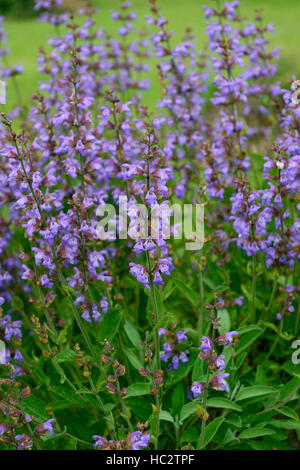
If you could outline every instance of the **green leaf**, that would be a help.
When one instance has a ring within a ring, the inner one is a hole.
[[[248,349],[250,345],[256,341],[262,334],[265,330],[264,328],[258,326],[252,325],[251,324],[251,329],[248,329],[247,332],[243,331],[239,331],[239,337],[240,335],[239,343],[236,349],[236,354],[237,356],[241,354],[244,350]]]
[[[274,434],[274,430],[268,429],[269,428],[265,428],[253,427],[255,428],[250,428],[245,430],[241,432],[238,436],[239,439],[251,439],[263,436],[270,435]]]
[[[125,349],[125,353],[127,358],[131,364],[135,369],[139,369],[143,368],[143,365],[139,357],[136,352],[130,349],[126,348]]]
[[[184,431],[181,437],[181,443],[196,443],[198,440],[199,436],[199,432],[196,427],[193,427]]]
[[[156,299],[157,308],[158,312],[158,317],[160,318],[164,310],[163,304],[160,292],[157,286],[154,286],[155,295]],[[148,295],[150,296],[148,297],[147,312],[149,316],[149,312],[154,312],[154,308],[152,302],[152,297],[149,292]]]
[[[247,387],[239,391],[236,396],[235,401],[239,401],[254,398],[260,397],[272,394],[278,391],[274,388],[269,386],[259,385],[255,385],[253,386]]]
[[[65,410],[71,408],[77,409],[80,408],[86,408],[86,403],[82,401],[74,401],[74,402],[62,400],[55,399],[48,404],[51,408],[54,411],[61,410]]]
[[[114,427],[114,418],[112,412],[109,412],[104,418],[105,421],[108,428],[109,429],[113,429]]]
[[[24,304],[21,298],[17,296],[13,296],[11,301],[12,307],[14,310],[19,311],[23,311],[24,309]]]
[[[66,285],[62,285],[59,287],[61,287],[64,292],[65,290],[65,293],[69,296],[73,296],[74,292],[73,288],[69,287],[71,286]]]
[[[283,388],[280,393],[280,398],[279,396],[280,401],[285,402],[290,401],[300,388],[300,380],[298,377],[294,377],[293,379],[286,384]]]
[[[184,386],[182,382],[179,382],[175,387],[173,392],[172,395],[172,411],[174,415],[174,416],[178,414],[182,408],[184,404],[184,400],[185,392]]]
[[[258,385],[266,385],[267,381],[266,375],[263,366],[259,365],[258,365],[256,371],[255,380],[255,384]]]
[[[239,329],[239,333],[240,337],[246,334],[259,329],[260,330],[263,328],[255,324],[250,324],[252,325],[247,325],[240,328]]]
[[[236,368],[237,370],[241,367],[248,355],[247,352],[243,351],[245,352],[241,353],[237,359],[236,364]]]
[[[241,416],[234,413],[232,413],[226,417],[226,422],[227,422],[238,428],[242,428],[242,421]]]
[[[21,404],[24,413],[33,416],[35,420],[39,423],[43,423],[49,419],[49,415],[46,410],[45,407],[48,405],[40,399],[32,395],[29,396],[29,397],[22,399]]]
[[[221,326],[218,329],[220,335],[221,335],[231,330],[231,321],[230,316],[226,308],[221,310],[218,310],[217,315],[220,319]]]
[[[145,395],[149,394],[151,389],[151,384],[143,383],[138,383],[130,385],[127,388],[127,392],[128,392],[125,398],[123,399],[126,399],[130,397]]]
[[[270,449],[285,450],[294,450],[294,448],[293,447],[286,443],[281,442],[278,440],[276,435],[271,436],[273,437],[266,436],[262,438],[264,439],[258,440],[249,440],[247,443],[252,449],[257,450],[263,450],[270,451]]]
[[[195,361],[194,366],[192,373],[192,382],[199,381],[199,379],[203,374],[203,362],[198,356]]]
[[[86,402],[77,394],[65,386],[54,386],[49,390],[59,397],[52,401],[49,405],[53,410],[64,409],[72,407],[76,407],[77,408],[81,406],[86,406]],[[90,399],[90,404],[94,403]]]
[[[172,415],[167,411],[162,410],[159,414],[160,421],[161,420],[166,421],[174,423],[174,419]]]
[[[179,279],[174,279],[174,281],[175,285],[191,304],[196,307],[199,307],[199,296],[194,290],[189,287]]]
[[[299,365],[294,364],[289,360],[290,361],[286,361],[282,366],[282,369],[289,374],[294,377],[296,376],[297,377],[300,379],[300,365],[298,364]]]
[[[296,412],[292,409],[286,406],[283,406],[277,410],[278,412],[290,418],[295,420],[299,420],[299,417]]]
[[[106,339],[110,340],[110,339],[114,337],[116,333],[119,329],[119,327],[122,317],[123,311],[120,306],[116,306],[115,308],[110,310],[103,316],[103,320],[101,326],[99,337],[99,341],[103,341]]]
[[[249,302],[251,302],[251,295],[249,291],[248,290],[245,285],[241,285],[241,289],[244,295],[245,295]],[[248,272],[248,269],[247,270]],[[249,272],[248,273],[249,275]]]
[[[300,420],[298,419],[297,421],[293,419],[289,420],[283,420],[279,419],[281,420],[272,420],[268,423],[271,425],[275,427],[281,428],[289,430],[296,430],[300,431]]]
[[[278,327],[273,324],[274,323],[265,322],[264,325],[273,331],[278,334]]]
[[[170,279],[165,287],[163,291],[163,299],[164,301],[171,295],[175,288],[174,284],[173,279]]]
[[[226,419],[223,417],[217,417],[211,422],[207,425],[204,438],[203,447],[206,447],[211,441],[214,437],[216,433],[224,421]]]
[[[183,421],[196,412],[196,405],[194,402],[190,402],[186,404],[185,404],[181,410],[180,413],[180,419],[181,423]]]
[[[196,413],[196,404],[197,404],[201,401],[199,400],[195,400],[197,401],[192,401],[188,403],[183,406],[180,412],[180,421],[182,422],[189,417],[195,413]]]
[[[60,351],[55,357],[57,363],[66,362],[73,362],[76,358],[77,357],[75,352],[74,351],[69,349],[65,349],[65,350]]]
[[[223,441],[223,445],[225,445],[235,440],[236,440],[235,433],[229,428],[228,428],[225,434]]]
[[[166,312],[166,313],[162,315],[154,329],[156,330],[160,328],[164,328],[168,329],[170,326],[176,322],[176,318],[174,314],[170,312]]]
[[[133,323],[127,319],[126,320],[124,324],[124,328],[129,340],[130,340],[133,345],[138,349],[142,348],[141,347],[140,342],[141,344],[141,338],[139,333],[137,329]]]
[[[215,290],[216,288],[216,286],[214,282],[208,277],[204,275],[203,276],[203,280],[204,284],[205,284],[210,288],[208,289]]]
[[[53,340],[59,345],[63,345],[65,342],[66,344],[68,332],[67,329],[64,329],[60,331],[58,335],[57,340],[54,337]]]
[[[214,397],[216,398],[211,398],[207,400],[207,407],[214,408],[230,409],[235,411],[242,412],[242,408],[240,406],[233,402],[228,399],[220,397]]]

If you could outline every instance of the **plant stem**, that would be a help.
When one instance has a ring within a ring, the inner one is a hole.
[[[121,396],[121,388],[118,376],[115,369],[113,369],[114,374],[116,382],[117,392],[118,392],[118,396],[122,411],[122,416],[126,422],[128,426],[130,432],[133,432],[133,428],[129,418],[127,414],[127,410],[122,397]]]
[[[126,371],[126,375],[128,383],[130,384],[132,383],[132,379],[130,371],[128,364],[127,358],[125,353],[121,336],[119,332],[117,332],[116,335],[118,342],[123,363],[124,363]]]
[[[151,267],[151,263],[149,253],[150,252],[146,251],[146,256],[148,268],[149,279],[150,289],[153,307],[154,313],[154,331],[155,345],[156,365],[157,369],[160,369],[161,365],[160,364],[160,350],[159,333],[157,328],[156,328],[158,321],[158,310],[155,292]]]
[[[28,422],[26,425],[30,435],[31,435],[33,441],[35,445],[37,450],[41,450],[41,446],[40,446],[38,438],[36,437],[33,430],[32,429],[32,428]]]
[[[268,354],[266,360],[265,358],[265,362],[268,361],[272,354],[278,343],[280,338],[280,334],[282,333],[283,329],[283,324],[284,318],[283,315],[280,321],[279,331],[277,336]]]
[[[296,316],[295,327],[294,334],[295,332],[295,337],[297,336],[298,332],[299,323],[300,317],[300,302],[299,302]]]
[[[70,302],[72,311],[75,319],[84,339],[89,350],[98,368],[102,371],[101,363],[98,363],[97,355],[88,334],[85,329],[84,325],[82,324],[81,319],[76,307],[70,294],[66,288],[64,292],[67,296]],[[15,146],[19,160],[20,160],[23,172],[26,179],[29,185],[32,196],[36,204],[43,223],[45,227],[49,228],[47,221],[38,200],[36,196],[33,188],[32,183],[28,175],[23,161],[23,157],[20,152],[16,137],[14,136],[11,125],[8,124]],[[67,282],[61,270],[56,254],[55,250],[55,246],[51,246],[51,249],[58,276],[61,286],[68,287]]]
[[[199,282],[200,302],[200,306],[198,314],[198,342],[200,345],[201,338],[203,334],[203,321],[204,301],[204,292],[203,283],[202,262],[202,249],[201,249],[199,254],[200,258],[199,275]]]
[[[107,414],[102,401],[96,389],[91,376],[89,374],[88,378],[91,388],[96,399],[99,405],[101,410],[105,415]]]
[[[277,283],[277,278],[275,278],[273,284],[273,286],[269,303],[266,309],[266,314],[265,312],[266,320],[271,309],[274,299],[276,291]]]
[[[149,280],[152,301],[154,312],[154,332],[155,348],[156,370],[161,370],[160,353],[160,349],[159,332],[157,327],[158,319],[158,310],[155,292],[153,281],[149,252],[147,250],[146,255],[148,268]],[[156,399],[157,417],[155,433],[155,449],[158,450],[158,444],[160,425],[160,417],[159,417],[161,405],[161,396],[159,390],[157,396],[156,394]]]
[[[213,348],[212,348],[210,352],[210,356],[209,361],[207,368],[206,379],[205,387],[203,395],[202,411],[203,413],[201,426],[201,430],[197,446],[197,450],[201,450],[203,446],[204,436],[205,438],[206,420],[206,407],[208,395],[208,390],[210,375],[210,365],[212,360]],[[215,330],[213,327],[212,334],[212,343],[214,343],[215,335]]]
[[[251,294],[252,298],[251,313],[251,320],[253,324],[255,324],[256,318],[255,302],[256,292],[256,255],[252,255],[252,276],[253,274],[252,283],[252,290]]]

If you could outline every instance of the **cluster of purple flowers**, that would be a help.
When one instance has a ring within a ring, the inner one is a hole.
[[[158,69],[164,93],[164,98],[160,99],[157,108],[160,112],[152,122],[159,135],[163,154],[173,167],[176,174],[176,180],[173,190],[178,198],[183,198],[193,179],[194,165],[198,166],[203,157],[200,146],[203,141],[206,130],[206,124],[202,114],[205,103],[204,95],[208,90],[207,81],[209,76],[205,66],[207,61],[204,53],[198,54],[195,39],[190,30],[187,29],[183,42],[172,46],[171,41],[173,34],[167,27],[168,21],[162,16],[155,0],[150,0],[150,6],[151,16],[146,17],[148,25],[154,25],[160,30],[152,35],[152,41],[159,64]],[[191,158],[196,162],[193,164]]]
[[[300,240],[299,235],[299,218],[292,222],[290,211],[284,203],[288,194],[292,194],[297,190],[297,174],[300,168],[297,158],[293,160],[280,159],[274,161],[266,157],[265,170],[266,178],[270,181],[268,189],[255,191],[250,191],[247,183],[238,182],[238,190],[231,198],[232,203],[231,214],[234,229],[239,237],[233,239],[237,244],[238,248],[243,248],[248,256],[256,255],[260,251],[266,254],[266,267],[275,266],[286,265],[292,270],[295,264],[295,260],[299,259],[298,248]],[[287,165],[284,178],[287,178],[286,183],[291,182],[294,186],[294,191],[288,192],[287,187],[282,184],[283,180],[281,173],[285,167],[285,160]],[[275,175],[273,176],[268,172],[275,169]],[[289,164],[293,168],[288,170]]]
[[[129,434],[128,435],[125,440],[121,441],[117,441],[109,440],[103,437],[98,435],[94,435],[93,438],[96,442],[92,445],[96,448],[100,448],[102,450],[141,450],[147,447],[151,438],[151,434],[144,433],[141,431],[136,431]]]
[[[159,329],[159,337],[166,336],[168,341],[163,344],[163,348],[164,352],[160,357],[161,361],[166,362],[170,361],[168,365],[168,371],[176,370],[180,367],[180,362],[184,363],[188,362],[190,353],[186,347],[184,343],[188,341],[188,337],[187,336],[188,330],[180,331],[175,332],[174,330],[177,324],[173,324],[171,329],[169,330],[162,328]]]
[[[199,356],[203,361],[207,363],[208,369],[214,372],[219,372],[210,378],[208,385],[213,389],[229,393],[229,388],[226,379],[230,373],[222,372],[226,367],[224,354],[218,355],[214,349],[215,345],[224,346],[228,346],[232,344],[234,337],[238,335],[238,331],[230,331],[232,332],[225,333],[219,336],[214,340],[207,336],[203,337],[199,349],[200,351]],[[194,381],[191,387],[191,391],[194,398],[198,398],[205,389],[205,383],[198,381]]]
[[[9,364],[13,364],[11,375],[12,378],[19,376],[24,375],[25,372],[23,368],[20,364],[24,362],[24,359],[20,351],[17,349],[18,345],[18,340],[21,341],[23,336],[21,329],[22,325],[22,321],[20,320],[13,321],[10,314],[2,315],[3,311],[1,306],[5,303],[5,299],[0,296],[0,340],[2,336],[5,341],[5,356],[2,360],[0,364],[2,365]]]
[[[276,319],[281,320],[284,316],[288,316],[292,313],[293,313],[295,309],[293,305],[293,301],[295,300],[295,295],[297,291],[298,293],[300,289],[299,285],[297,288],[293,285],[287,284],[287,285],[283,287],[279,287],[279,289],[284,295],[284,299],[280,302],[282,306],[282,311],[278,313],[277,312]]]
[[[8,424],[8,422],[0,423],[0,441],[12,444],[17,450],[31,450],[33,445],[33,437],[43,436],[47,434],[50,436],[54,436],[53,424],[55,420],[53,417],[37,426],[31,431],[31,426],[34,421],[33,415],[25,414],[16,407],[19,405],[20,397],[28,396],[30,392],[28,388],[22,391],[19,397],[13,397],[14,389],[9,395],[9,404],[5,402],[5,398],[1,403],[1,410],[6,418],[11,419],[11,424]],[[2,379],[2,385],[4,382],[6,386],[11,386],[15,384],[13,380]],[[27,428],[25,432],[21,432],[23,427]]]
[[[33,443],[32,437],[28,434],[24,433],[25,434],[19,434],[15,436],[15,440],[17,445],[17,450],[31,450]],[[39,435],[44,435],[48,433],[50,436],[54,436],[54,431],[52,423],[56,420],[54,419],[50,419],[47,421],[37,426],[34,430],[35,433]],[[4,425],[0,425],[0,436],[9,430]],[[32,423],[32,418],[30,415],[26,415],[24,418],[26,424]]]

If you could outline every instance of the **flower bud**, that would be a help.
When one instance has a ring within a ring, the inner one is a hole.
[[[26,387],[26,388],[22,390],[20,394],[21,398],[25,398],[29,396],[30,396],[31,392],[30,387]]]
[[[111,375],[110,374],[107,378],[107,381],[110,383],[115,383],[116,381],[116,380],[115,376]]]
[[[117,376],[121,376],[125,375],[126,370],[124,365],[120,365],[117,369],[116,372]]]
[[[113,384],[110,383],[106,385],[106,387],[110,394],[111,393],[113,395],[115,395],[116,394],[118,390],[117,389]]]

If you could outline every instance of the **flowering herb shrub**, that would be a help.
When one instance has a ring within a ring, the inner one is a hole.
[[[96,11],[88,4],[74,15],[62,9],[62,0],[35,1],[41,20],[51,22],[54,31],[47,50],[40,49],[38,65],[41,76],[40,88],[28,104],[20,100],[22,66],[11,64],[2,23],[0,32],[1,76],[15,89],[18,106],[1,113],[0,144],[0,317],[1,360],[0,393],[0,449],[299,449],[299,360],[293,348],[300,332],[299,309],[299,231],[300,105],[294,98],[295,88],[283,89],[276,75],[277,50],[270,50],[268,38],[273,29],[256,11],[253,22],[244,19],[239,2],[210,1],[204,10],[209,50],[198,51],[192,31],[188,29],[181,43],[175,44],[169,23],[161,14],[158,0],[149,0],[149,12],[142,32],[135,29],[136,13],[127,1],[111,17],[119,26],[114,38],[94,20]],[[168,237],[163,229],[143,237],[138,204],[143,204],[148,218],[153,207],[166,208],[169,203],[205,205],[205,242],[199,251],[185,250],[185,241]],[[117,236],[114,230],[98,235],[99,211],[107,203],[117,206],[121,197],[128,199],[129,238]],[[151,85],[146,77],[151,57],[156,60],[162,98],[149,109],[143,106],[143,97]]]

